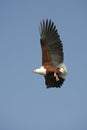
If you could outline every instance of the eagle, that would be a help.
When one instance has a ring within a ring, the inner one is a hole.
[[[58,29],[57,31],[56,26],[53,21],[49,19],[49,21],[47,18],[46,20],[42,20],[40,23],[39,31],[40,33],[40,41],[42,52],[42,66],[40,68],[36,69],[33,70],[34,73],[37,73],[43,75],[45,79],[45,83],[48,89],[49,88],[55,87],[57,88],[61,88],[61,87],[67,76],[67,69],[64,63],[63,64],[64,59],[63,46],[62,41],[60,39],[60,35],[58,33]]]

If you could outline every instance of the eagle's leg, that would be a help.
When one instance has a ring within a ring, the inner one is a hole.
[[[56,81],[59,81],[58,75],[55,73],[54,74],[55,79],[56,77]]]

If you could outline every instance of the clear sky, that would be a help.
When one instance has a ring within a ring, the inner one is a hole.
[[[85,0],[24,0],[0,0],[0,130],[87,130],[87,1]],[[41,66],[41,52],[39,31],[38,27],[41,20],[47,18],[53,20],[59,32],[61,39],[63,43],[65,57],[64,62],[68,69],[68,78],[64,83],[61,89],[54,88],[50,89],[46,89],[45,83],[43,77],[37,74],[32,73],[32,70]]]

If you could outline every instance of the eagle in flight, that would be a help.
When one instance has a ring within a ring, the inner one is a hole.
[[[40,22],[40,29],[39,27],[40,35],[40,40],[42,51],[42,66],[38,69],[33,70],[33,72],[43,75],[45,79],[45,83],[47,86],[47,88],[55,87],[57,88],[61,88],[62,85],[67,76],[67,69],[64,63],[63,62],[64,58],[63,47],[61,40],[55,25],[53,24],[55,23],[50,20],[46,19],[46,21],[42,20],[44,21]]]

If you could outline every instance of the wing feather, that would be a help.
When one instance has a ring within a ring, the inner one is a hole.
[[[39,27],[40,32],[41,40],[40,38],[41,42],[41,47],[42,45],[42,43],[46,45],[47,49],[46,50],[48,51],[48,55],[50,55],[52,63],[54,66],[58,66],[59,64],[63,62],[64,56],[63,51],[63,47],[62,43],[60,39],[60,37],[57,30],[55,24],[54,26],[54,22],[52,22],[52,21],[47,19],[46,21],[42,20],[44,21],[40,22],[40,29]],[[45,53],[44,51],[43,53]],[[44,59],[43,57],[42,59]],[[46,60],[45,61],[46,63]]]
[[[65,79],[63,79],[59,77],[59,80],[57,82],[56,79],[54,76],[54,73],[49,73],[49,74],[45,76],[45,83],[47,86],[47,88],[56,87],[57,88],[61,88],[62,85]]]

